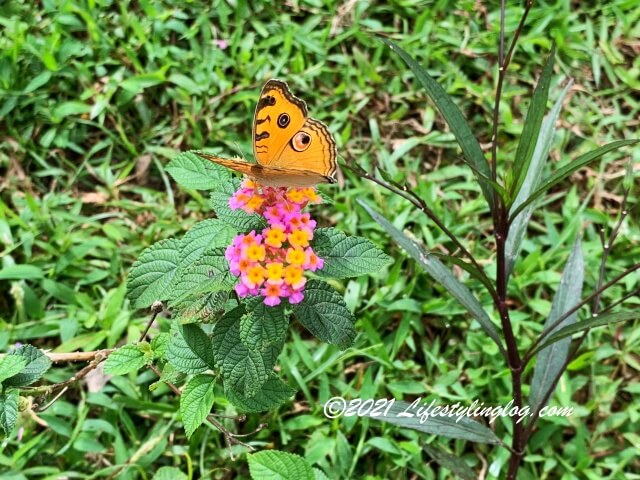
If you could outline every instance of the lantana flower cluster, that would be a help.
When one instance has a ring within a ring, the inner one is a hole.
[[[321,198],[313,188],[291,188],[262,186],[252,180],[245,179],[240,188],[229,200],[230,209],[241,209],[250,214],[255,213],[264,217],[268,226],[259,233],[254,230],[246,234],[237,235],[226,249],[225,256],[229,263],[231,273],[241,279],[234,289],[240,297],[253,296],[263,296],[265,305],[276,306],[286,297],[291,305],[301,302],[304,297],[303,293],[306,282],[305,271],[314,272],[323,267],[324,261],[316,255],[310,245],[316,223],[307,212],[301,212],[310,203],[321,203]]]

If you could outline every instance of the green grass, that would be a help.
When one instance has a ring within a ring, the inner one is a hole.
[[[336,137],[343,162],[355,162],[371,172],[376,165],[415,190],[487,268],[487,274],[494,275],[490,214],[470,171],[461,162],[454,138],[405,65],[374,34],[385,33],[418,59],[457,102],[484,148],[490,143],[499,11],[491,4],[486,15],[476,10],[476,1],[446,2],[349,3],[335,16],[335,2],[293,2],[294,6],[217,2],[205,9],[195,2],[174,7],[173,2],[79,2],[55,0],[34,7],[11,1],[0,5],[0,267],[32,266],[0,281],[0,349],[6,351],[17,341],[60,352],[106,348],[138,338],[149,316],[132,309],[124,298],[124,277],[137,255],[153,242],[179,234],[210,214],[206,197],[177,189],[161,168],[179,151],[206,147],[224,156],[251,155],[251,121],[259,88],[268,78],[283,78],[308,104],[311,115],[326,122]],[[325,419],[320,404],[335,395],[369,398],[435,398],[444,403],[483,401],[505,404],[510,398],[510,378],[499,354],[459,305],[405,256],[356,202],[364,199],[435,252],[452,246],[447,237],[406,202],[344,170],[344,184],[322,190],[333,202],[314,209],[321,224],[370,238],[397,261],[378,275],[336,283],[358,319],[356,346],[345,352],[315,341],[300,327],[294,327],[279,361],[281,376],[299,393],[275,413],[251,415],[245,423],[223,421],[230,429],[249,433],[264,421],[270,426],[249,438],[257,445],[301,454],[333,478],[453,478],[422,451],[421,443],[434,441],[463,458],[477,472],[486,469],[486,479],[504,476],[508,451],[428,436],[363,418]],[[97,392],[74,386],[39,417],[50,424],[47,429],[25,414],[22,442],[14,436],[0,445],[0,469],[4,478],[110,477],[109,465],[135,464],[128,478],[148,478],[163,465],[192,466],[194,478],[248,478],[248,468],[240,448],[226,449],[222,436],[204,426],[187,442],[176,415],[178,398],[164,386],[148,391],[156,376],[150,371],[138,377],[115,377]],[[635,41],[640,35],[640,10],[632,0],[608,2],[542,2],[534,6],[517,49],[503,97],[499,162],[511,163],[533,88],[553,40],[559,52],[549,97],[554,101],[569,76],[576,82],[561,116],[551,163],[565,161],[612,140],[638,137],[640,62]],[[594,330],[560,384],[553,403],[577,408],[572,418],[541,421],[523,465],[521,478],[604,479],[640,478],[638,388],[640,335],[632,323]],[[540,332],[576,233],[584,235],[586,293],[596,285],[601,251],[598,228],[614,224],[625,166],[631,158],[637,171],[640,149],[636,146],[611,155],[572,176],[536,210],[510,285],[517,338],[523,348]],[[640,257],[639,211],[636,207],[625,224],[609,258],[609,280]],[[604,306],[639,286],[637,275],[603,295]],[[65,381],[82,367],[63,363],[47,373],[46,382]],[[236,414],[219,390],[214,409],[222,414]],[[521,10],[510,7],[506,31],[514,31]],[[499,419],[496,428],[507,432],[511,423]],[[167,330],[171,319],[161,317],[158,327]],[[630,203],[637,204],[637,175]],[[637,295],[627,306],[639,306]]]

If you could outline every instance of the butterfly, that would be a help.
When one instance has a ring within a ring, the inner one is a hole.
[[[197,151],[198,156],[253,178],[262,185],[277,187],[304,187],[313,186],[319,183],[335,183],[337,149],[335,141],[325,124],[308,116],[306,103],[292,94],[287,84],[283,81],[271,79],[264,85],[255,110],[253,126],[253,148],[256,164],[240,160],[231,160]]]

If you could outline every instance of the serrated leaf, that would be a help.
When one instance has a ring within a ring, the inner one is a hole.
[[[463,480],[476,480],[478,477],[462,458],[447,452],[433,445],[424,444],[423,447],[427,454],[443,467],[449,470],[456,475],[456,478]]]
[[[553,143],[555,132],[555,126],[565,98],[574,81],[569,81],[560,94],[549,114],[544,118],[530,165],[520,189],[511,207],[512,212],[522,204],[538,186],[541,180],[544,166],[549,156],[549,152]],[[510,275],[519,254],[522,242],[535,204],[532,203],[519,215],[513,221],[509,227],[509,231],[505,245],[505,252],[508,275]]]
[[[550,313],[545,322],[544,330],[549,329],[562,316],[574,306],[580,302],[584,279],[584,265],[581,242],[579,236],[575,242],[564,269],[558,289],[554,297]],[[567,338],[557,342],[538,352],[533,378],[531,383],[529,404],[534,412],[543,407],[542,401],[551,389],[556,387],[552,383],[563,367],[569,353],[571,340]],[[575,323],[577,316],[577,311],[566,318],[551,331],[557,331],[566,326]]]
[[[195,322],[210,323],[214,320],[214,316],[219,313],[223,312],[225,304],[229,297],[229,291],[218,291],[220,292],[203,293],[183,300],[180,305],[181,311],[178,319],[181,324],[193,323]]]
[[[424,68],[405,51],[392,41],[385,38],[380,39],[385,43],[405,61],[438,109],[449,126],[463,152],[463,159],[468,165],[473,166],[474,173],[480,172],[484,176],[476,176],[481,187],[484,196],[492,210],[494,206],[492,186],[482,177],[488,178],[491,174],[490,168],[480,145],[460,110],[442,87],[429,75]]]
[[[454,415],[431,415],[425,418],[425,416],[429,411],[425,406],[424,402],[419,405],[402,401],[395,401],[392,405],[381,412],[371,413],[375,410],[369,410],[362,415],[372,419],[419,431],[451,438],[463,439],[479,443],[492,444],[496,445],[501,443],[500,439],[486,426],[464,415],[459,418]],[[332,414],[337,414],[347,406],[346,403],[342,405],[333,404]]]
[[[4,387],[9,386],[20,387],[29,385],[40,379],[49,369],[51,365],[51,360],[42,351],[31,345],[23,345],[12,351],[6,355],[15,355],[24,358],[26,363],[22,370],[18,374],[8,378],[3,381]]]
[[[5,436],[9,436],[15,427],[18,417],[18,408],[19,396],[17,390],[10,390],[5,393],[0,394],[0,427],[3,431]]]
[[[314,479],[317,480],[329,480],[329,479],[323,471],[318,468],[314,467],[312,467],[312,470],[314,475]]]
[[[458,281],[449,270],[436,258],[399,230],[384,217],[363,202],[358,201],[379,225],[416,261],[428,274],[442,285],[452,296],[458,300],[479,323],[485,332],[498,346],[502,354],[506,357],[506,353],[497,330],[495,326],[482,306],[465,285]]]
[[[111,353],[105,362],[104,371],[106,374],[113,375],[125,375],[129,373],[137,371],[145,365],[145,357],[143,352],[138,345],[124,345]]]
[[[286,452],[271,450],[273,451],[264,450],[247,456],[250,472],[252,480],[314,480],[314,474],[310,465],[305,459],[297,455]]]
[[[164,332],[158,334],[152,339],[151,344],[151,348],[153,352],[153,358],[164,358],[171,338],[169,333]]]
[[[198,325],[193,324],[181,325],[175,322],[171,328],[169,345],[166,354],[167,361],[173,365],[179,371],[189,374],[194,374],[201,373],[209,369],[213,368],[213,361],[212,352],[206,350],[211,350],[211,341]]]
[[[264,351],[250,350],[243,344],[240,338],[240,320],[245,311],[241,306],[225,314],[215,325],[213,333],[213,346],[216,363],[220,366],[224,379],[225,389],[232,389],[246,397],[252,397],[269,378],[278,356],[283,348],[283,343],[268,347]]]
[[[225,393],[228,399],[239,411],[249,413],[257,413],[275,409],[283,404],[295,394],[296,390],[291,387],[284,382],[276,375],[272,373],[269,378],[252,397],[245,397],[239,394],[232,389],[227,389]]]
[[[215,377],[201,374],[195,376],[189,380],[184,389],[183,393],[180,398],[180,412],[186,435],[189,439],[194,432],[204,421],[210,412],[214,402],[214,393],[213,389],[215,381]]]
[[[354,327],[355,319],[347,307],[342,296],[325,282],[318,280],[310,280],[306,285],[302,302],[293,306],[293,310],[297,320],[315,336],[325,342],[338,345],[342,350],[351,346],[356,336],[356,332]]]
[[[188,476],[180,470],[178,468],[166,466],[163,466],[157,470],[151,480],[188,480]]]
[[[180,263],[180,242],[176,239],[167,239],[158,242],[144,250],[138,259],[133,265],[127,277],[127,296],[136,308],[144,308],[150,306],[156,301],[163,301],[171,298],[172,292],[168,287],[172,284]]]
[[[181,268],[186,268],[198,260],[206,251],[214,249],[218,247],[225,247],[230,244],[235,234],[234,229],[218,219],[208,219],[197,223],[192,227],[189,230],[180,241],[180,246]]]
[[[26,365],[27,361],[25,357],[14,355],[6,355],[0,359],[0,384],[6,379],[14,376],[21,372]]]
[[[325,261],[322,269],[315,272],[318,276],[328,278],[346,278],[369,274],[377,272],[391,263],[392,259],[365,237],[348,236],[336,228],[321,228],[314,232],[313,247],[316,254]]]
[[[262,351],[271,346],[276,344],[281,343],[285,340],[289,320],[285,313],[284,303],[274,307],[265,305],[262,297],[254,297],[244,302],[247,313],[241,318],[240,325],[240,337],[245,346],[250,349]]]
[[[510,213],[509,222],[511,222],[529,205],[551,188],[562,181],[576,171],[605,154],[611,151],[616,150],[622,147],[636,144],[640,140],[619,140],[597,148],[581,156],[561,167],[546,179],[543,181],[541,186],[537,189],[513,211]]]
[[[178,184],[185,188],[200,190],[216,190],[221,183],[228,180],[231,176],[227,169],[212,162],[201,158],[193,151],[187,151],[179,154],[171,160],[165,169]]]
[[[555,57],[555,44],[553,44],[551,51],[543,69],[543,71],[533,94],[531,103],[525,119],[522,132],[515,155],[515,160],[513,166],[514,183],[510,187],[509,191],[512,199],[517,196],[528,172],[530,163],[539,140],[539,135],[549,94],[549,88]]]
[[[149,391],[153,391],[157,389],[162,383],[171,383],[175,384],[180,382],[184,378],[185,374],[175,368],[172,364],[167,362],[163,367],[159,380],[149,386]]]
[[[229,272],[229,264],[224,256],[225,248],[219,247],[205,252],[190,266],[179,272],[171,287],[172,291],[172,297],[171,306],[174,307],[178,306],[182,307],[207,294],[218,291],[232,290],[238,279]]]
[[[262,217],[256,214],[248,214],[241,210],[232,210],[229,206],[229,199],[240,186],[240,180],[236,178],[232,178],[226,180],[218,185],[215,191],[211,192],[210,199],[211,208],[215,211],[217,218],[234,228],[238,232],[248,232],[252,230],[260,231],[266,227],[266,222]]]

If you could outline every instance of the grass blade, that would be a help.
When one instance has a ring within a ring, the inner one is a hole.
[[[513,165],[513,174],[514,182],[508,189],[512,198],[518,195],[520,189],[527,175],[533,155],[539,140],[540,131],[549,93],[549,87],[554,64],[555,52],[555,45],[553,45],[549,56],[534,92],[529,110],[527,113],[517,150],[515,156],[515,161]]]
[[[431,277],[437,281],[453,296],[457,299],[480,324],[487,335],[496,342],[502,354],[506,356],[499,334],[495,326],[482,306],[465,285],[461,283],[456,279],[448,268],[433,255],[421,247],[395,227],[384,217],[360,200],[359,202],[372,217],[412,258],[418,262]]]
[[[607,153],[625,146],[637,144],[639,140],[635,139],[633,140],[621,140],[615,141],[584,154],[568,164],[559,169],[547,179],[543,183],[541,186],[516,208],[510,216],[509,222],[511,222],[530,204],[551,188],[562,181],[574,172]]]
[[[545,322],[545,329],[552,325],[571,308],[580,301],[584,279],[584,262],[580,238],[578,237],[575,242],[564,269],[558,289],[554,297],[550,313]],[[544,406],[540,404],[550,390],[555,387],[552,383],[564,365],[568,355],[571,341],[569,338],[564,338],[539,351],[532,381],[529,404],[535,412]],[[556,332],[564,327],[575,323],[578,312],[574,312],[554,328]]]
[[[382,41],[386,44],[404,60],[416,76],[418,80],[445,119],[462,150],[465,162],[474,167],[474,172],[480,172],[488,179],[491,175],[489,165],[478,142],[461,112],[447,93],[426,71],[422,66],[405,51],[389,39],[382,38]],[[493,211],[494,206],[492,186],[484,178],[478,175],[478,180],[485,198]]]

